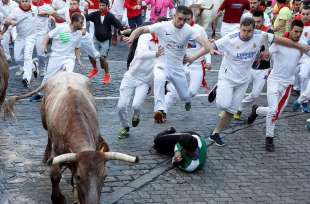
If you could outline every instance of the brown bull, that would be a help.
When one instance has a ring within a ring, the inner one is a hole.
[[[0,110],[5,99],[7,87],[8,87],[9,71],[9,66],[3,51],[3,49],[0,49]]]
[[[52,165],[50,175],[52,183],[52,192],[51,199],[54,204],[60,204],[65,203],[65,198],[61,193],[59,186],[63,170],[68,167],[72,173],[72,181],[76,183],[76,188],[80,204],[99,204],[100,197],[100,193],[106,173],[105,172],[105,164],[107,160],[116,159],[131,162],[137,162],[139,158],[115,152],[109,152],[109,147],[100,134],[95,105],[95,101],[90,91],[90,83],[89,79],[80,74],[64,72],[59,72],[47,82],[44,88],[45,95],[42,101],[41,108],[41,115],[43,126],[48,131],[48,143],[45,150],[44,161]]]

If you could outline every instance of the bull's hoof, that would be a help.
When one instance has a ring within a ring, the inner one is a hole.
[[[66,200],[64,196],[61,194],[58,196],[53,196],[52,194],[51,199],[53,204],[66,204]]]

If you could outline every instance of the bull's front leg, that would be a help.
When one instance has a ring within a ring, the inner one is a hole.
[[[52,144],[49,136],[48,138],[48,142],[46,146],[43,158],[43,163],[46,163],[50,157],[51,155],[52,148]]]
[[[61,169],[59,165],[53,165],[51,168],[50,174],[50,178],[52,183],[52,192],[51,199],[53,204],[65,204],[66,202],[65,198],[61,193],[59,185],[60,181],[62,177],[62,174]]]

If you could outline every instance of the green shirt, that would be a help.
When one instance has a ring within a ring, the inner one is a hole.
[[[181,152],[182,158],[181,164],[177,167],[187,172],[192,172],[199,169],[202,169],[206,162],[207,152],[207,147],[205,139],[200,137],[197,135],[191,135],[194,137],[198,140],[198,157],[194,158],[185,153],[182,146],[178,142],[175,146],[175,151],[177,151]]]
[[[279,24],[279,20],[282,20],[286,21],[285,30],[285,32],[288,32],[289,30],[291,20],[293,17],[292,11],[287,7],[283,7],[279,12],[278,16],[277,16],[275,21],[274,24],[274,28],[276,28]],[[273,33],[277,36],[278,36],[282,37],[284,34],[284,32],[277,31],[277,32]]]

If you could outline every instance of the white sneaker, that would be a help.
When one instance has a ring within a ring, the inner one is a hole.
[[[15,72],[15,76],[19,76],[23,75],[24,71],[22,70],[17,70],[19,71]]]

